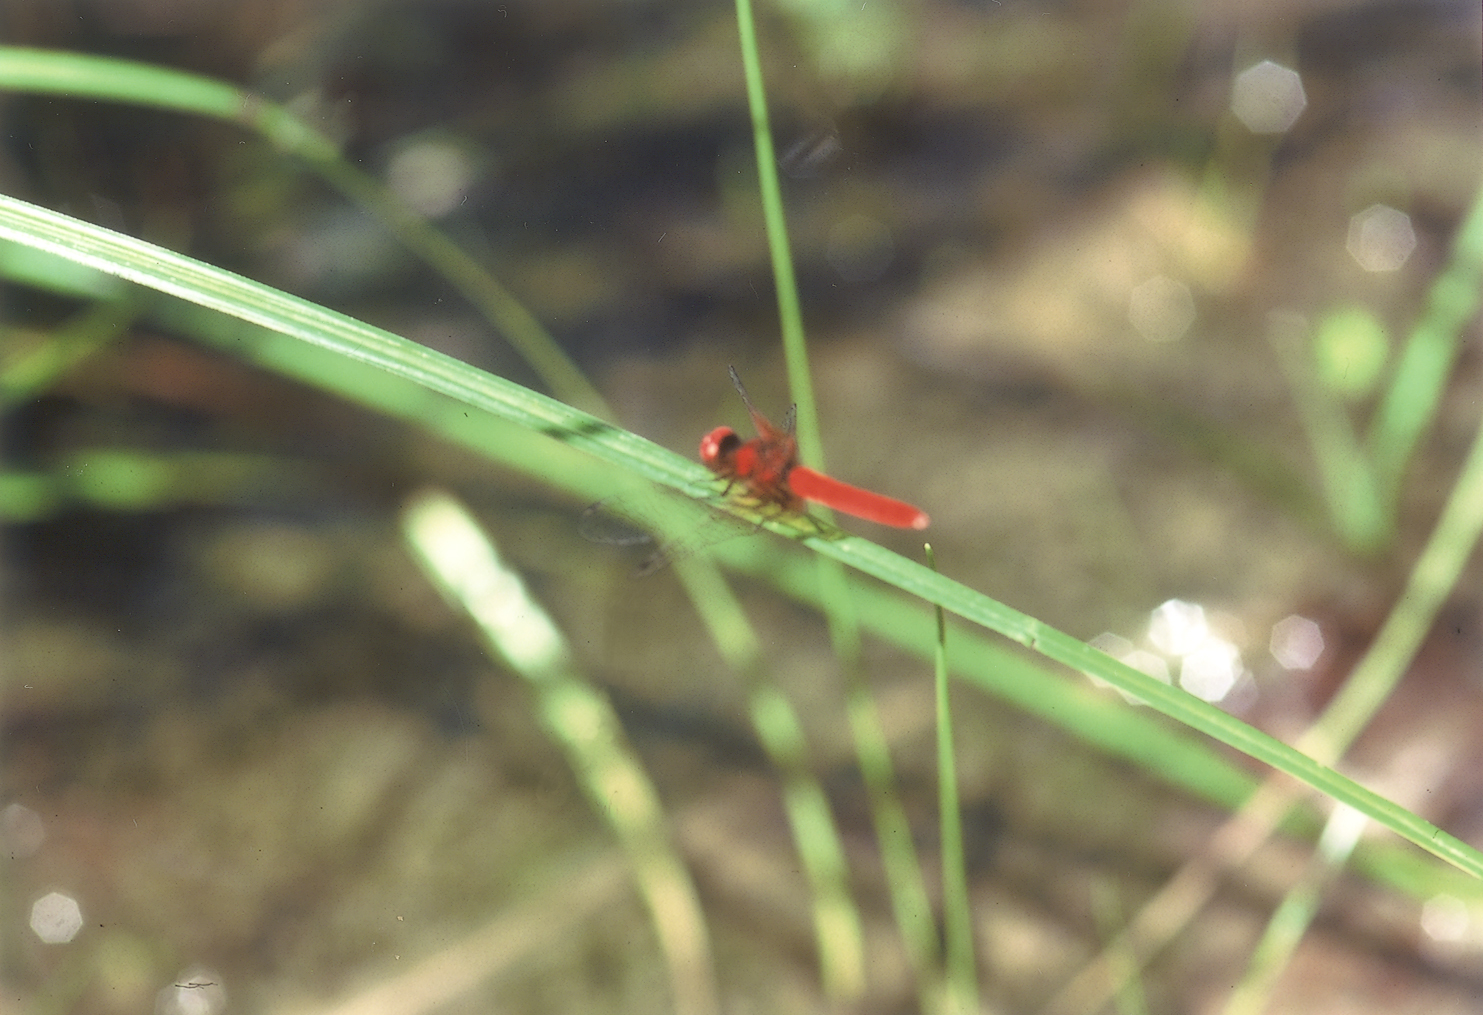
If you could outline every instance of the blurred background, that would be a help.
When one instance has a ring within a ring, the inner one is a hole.
[[[1363,422],[1379,378],[1417,317],[1483,177],[1483,33],[1473,0],[1190,4],[1163,0],[935,0],[838,4],[790,0],[758,10],[761,50],[831,473],[923,506],[942,570],[979,591],[1175,680],[1289,742],[1309,724],[1374,634],[1448,493],[1483,404],[1475,341],[1467,345],[1405,484],[1394,534],[1361,547],[1334,530],[1279,348],[1294,333],[1317,342],[1317,374]],[[579,538],[580,504],[419,432],[137,322],[46,390],[5,406],[9,466],[46,472],[104,452],[166,456],[180,470],[159,497],[115,511],[77,503],[6,523],[4,566],[3,1009],[28,1012],[426,1010],[400,973],[499,928],[438,1011],[664,1011],[671,1003],[646,918],[610,841],[514,678],[501,672],[413,566],[396,529],[401,501],[426,483],[450,487],[474,505],[616,704],[677,826],[704,897],[727,1011],[822,1011],[810,926],[776,786],[748,727],[743,690],[707,640],[671,573],[632,582],[633,556]],[[290,107],[485,265],[556,337],[634,431],[687,456],[712,425],[745,423],[725,369],[735,363],[761,409],[780,418],[787,397],[732,7],[723,3],[425,0],[217,3],[200,0],[6,0],[0,23],[5,43],[128,57],[232,81]],[[0,187],[7,193],[157,243],[365,320],[525,384],[536,376],[455,290],[298,161],[236,126],[130,105],[1,94]],[[997,1012],[1036,1011],[1108,936],[1093,900],[1110,884],[1128,912],[1203,844],[1224,815],[990,698],[957,695],[970,869],[986,1002]],[[1474,566],[1409,674],[1344,770],[1475,845],[1483,845],[1483,589]],[[1270,1012],[1483,1012],[1481,945],[1426,928],[1419,899],[1357,877],[1340,881],[1268,1008]],[[828,631],[817,614],[744,582],[770,664],[800,712],[849,850],[873,959],[866,1012],[914,1010],[858,784]],[[1144,979],[1150,1011],[1216,1011],[1306,850],[1288,842],[1244,870]],[[934,857],[930,669],[873,642],[866,654],[924,856]],[[14,286],[2,298],[8,345],[81,312],[61,297]],[[81,929],[55,944],[34,930],[33,906],[55,894],[76,904]],[[916,538],[856,522],[849,529],[916,555]]]

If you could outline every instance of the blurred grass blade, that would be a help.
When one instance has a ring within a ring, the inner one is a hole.
[[[464,425],[442,418],[456,404],[458,414],[476,408],[626,467],[640,476],[691,495],[710,486],[711,477],[702,467],[579,410],[349,317],[147,242],[80,221],[0,194],[0,239],[50,254],[53,258],[94,269],[253,325],[262,331],[200,330],[196,335],[234,355],[339,392],[387,413],[434,426]]]
[[[1483,536],[1483,423],[1479,427],[1468,457],[1432,533],[1408,576],[1406,587],[1365,654],[1318,721],[1299,742],[1299,749],[1325,763],[1337,762],[1387,699],[1410,665]]]
[[[1110,878],[1098,876],[1092,883],[1092,910],[1100,935],[1107,942],[1102,953],[1112,965],[1115,981],[1119,984],[1115,998],[1118,1015],[1149,1015],[1140,965],[1123,928],[1125,921],[1117,885]]]
[[[1182,932],[1216,893],[1226,872],[1238,869],[1264,844],[1299,797],[1299,786],[1281,777],[1270,777],[1210,838],[1151,898],[1144,902],[1124,931],[1113,936],[1101,952],[1063,985],[1041,1011],[1041,1015],[1088,1015],[1100,1011],[1113,998],[1120,995],[1146,964]]]
[[[898,787],[887,738],[872,687],[865,673],[858,618],[848,580],[838,562],[820,558],[815,565],[819,595],[829,626],[831,645],[845,681],[845,711],[883,867],[894,919],[901,935],[921,1006],[925,1010],[932,1008],[932,995],[940,961],[940,946],[925,877]]]
[[[0,90],[131,103],[230,121],[255,132],[303,160],[350,199],[378,218],[392,233],[461,292],[511,344],[558,397],[600,415],[611,416],[601,396],[538,321],[474,259],[376,181],[346,162],[333,142],[275,102],[226,82],[176,70],[122,59],[75,53],[0,46]]]
[[[1320,840],[1319,847],[1300,882],[1286,896],[1274,912],[1255,950],[1246,974],[1227,1000],[1223,1015],[1260,1015],[1268,1009],[1278,977],[1290,964],[1298,945],[1318,912],[1324,890],[1343,869],[1368,822],[1353,809],[1341,805],[1335,808]]]
[[[115,301],[98,303],[74,315],[71,319],[32,344],[21,341],[15,329],[8,329],[0,363],[0,406],[12,405],[49,387],[60,377],[122,334],[132,321],[136,311],[125,303]]]
[[[81,448],[60,457],[48,472],[2,471],[0,475],[0,518],[16,521],[42,519],[65,507],[83,505],[109,512],[150,511],[186,505],[283,504],[292,498],[320,489],[324,478],[314,469],[274,456],[217,451],[156,453],[125,448]]]
[[[561,746],[595,810],[605,816],[624,846],[667,961],[677,1010],[696,1015],[719,1015],[708,937],[697,893],[682,860],[672,847],[658,794],[628,742],[609,701],[577,672],[571,651],[544,609],[530,596],[521,578],[503,562],[492,542],[462,505],[443,493],[422,492],[407,505],[403,517],[405,536],[431,579],[454,605],[462,609],[477,625],[489,650],[524,679],[536,698],[543,727]]]
[[[1268,321],[1268,337],[1289,382],[1310,447],[1318,465],[1331,525],[1350,550],[1369,555],[1387,546],[1393,536],[1395,501],[1382,503],[1375,476],[1341,402],[1331,390],[1319,382],[1313,363],[1308,324],[1294,314],[1274,314]]]
[[[866,990],[864,939],[859,912],[849,889],[847,858],[824,791],[811,769],[802,723],[793,707],[767,670],[757,635],[732,591],[715,567],[696,567],[692,561],[681,561],[675,566],[692,603],[730,670],[743,678],[748,696],[748,713],[757,737],[782,782],[783,803],[808,886],[822,983],[827,994],[837,1000],[859,999]]]
[[[1298,742],[1308,764],[1325,766],[1338,760],[1388,697],[1409,665],[1483,533],[1483,430],[1482,426],[1440,520],[1411,573],[1405,593],[1399,599],[1375,639],[1323,716]],[[1047,1008],[1048,1012],[1067,1013],[1095,1011],[1119,985],[1119,977],[1156,954],[1183,928],[1214,892],[1218,871],[1239,866],[1270,836],[1297,799],[1296,787],[1274,775],[1215,836],[1210,847],[1147,903],[1130,926],[1126,943],[1121,941],[1088,966],[1063,989]],[[1383,824],[1415,842],[1429,824],[1407,810],[1367,792],[1361,795],[1378,808],[1354,806],[1354,811],[1371,817],[1384,812]],[[1454,864],[1480,877],[1477,851],[1457,841]],[[1348,803],[1347,795],[1329,792],[1337,800]],[[1132,966],[1121,958],[1124,952],[1132,958]]]
[[[1483,298],[1483,189],[1479,190],[1457,231],[1448,264],[1430,288],[1424,310],[1405,343],[1396,371],[1374,420],[1369,438],[1372,459],[1387,501],[1396,499],[1407,463],[1421,437],[1434,418],[1451,369],[1461,349],[1463,328],[1475,315]]]

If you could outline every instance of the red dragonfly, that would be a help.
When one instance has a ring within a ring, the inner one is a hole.
[[[734,368],[729,373],[751,416],[760,436],[744,442],[729,426],[716,427],[700,443],[700,459],[719,477],[728,480],[727,491],[738,484],[753,501],[802,513],[804,500],[814,501],[839,511],[877,523],[902,528],[923,529],[930,523],[926,513],[911,505],[842,482],[796,463],[797,443],[794,434],[796,406],[789,407],[782,429],[773,425],[753,405]],[[598,502],[584,512],[579,527],[584,537],[595,542],[622,545],[648,542],[646,512],[629,503]],[[659,547],[635,570],[635,577],[647,576],[715,542],[745,534],[749,529],[728,516]]]
[[[759,436],[744,442],[730,426],[716,427],[701,439],[699,451],[701,460],[715,475],[728,481],[727,491],[738,484],[756,501],[802,512],[804,500],[812,501],[839,512],[887,526],[920,530],[929,526],[929,515],[912,505],[847,484],[797,463],[797,442],[795,437],[796,403],[788,409],[781,428],[773,425],[752,403],[734,367],[730,367],[730,377],[747,408]]]

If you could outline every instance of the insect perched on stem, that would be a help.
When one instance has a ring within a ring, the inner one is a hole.
[[[753,404],[733,366],[729,375],[747,408],[759,436],[743,441],[730,426],[717,427],[701,438],[699,454],[702,461],[715,475],[728,481],[728,492],[733,484],[739,484],[749,496],[761,502],[800,512],[806,499],[845,514],[893,527],[923,530],[930,524],[927,513],[907,503],[847,484],[797,463],[797,442],[795,437],[796,405],[790,406],[781,427],[774,426]]]
[[[882,525],[921,530],[930,523],[927,514],[912,505],[847,484],[796,463],[797,443],[794,434],[796,407],[789,408],[781,428],[775,426],[754,407],[734,368],[729,373],[751,416],[759,435],[745,442],[728,426],[717,427],[705,435],[700,444],[700,458],[714,474],[727,481],[727,494],[736,486],[757,505],[802,513],[805,499]],[[649,513],[630,502],[601,502],[587,507],[578,526],[583,536],[595,542],[624,545],[652,540],[644,528],[652,528]],[[634,574],[645,577],[703,548],[729,538],[758,530],[719,510],[707,525],[665,543],[648,556]],[[816,531],[823,531],[818,520],[808,519]]]

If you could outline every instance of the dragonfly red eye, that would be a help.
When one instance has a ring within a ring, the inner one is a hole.
[[[731,427],[722,426],[714,429],[705,435],[700,442],[699,453],[702,463],[714,469],[718,463],[734,454],[736,448],[740,446],[741,440]]]

